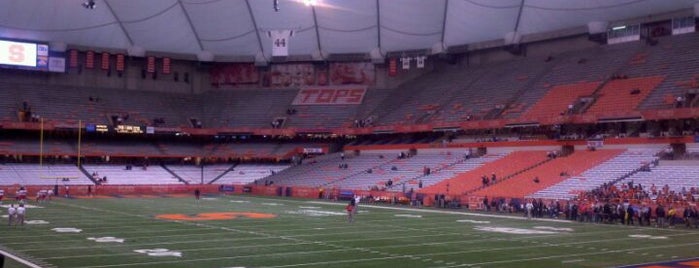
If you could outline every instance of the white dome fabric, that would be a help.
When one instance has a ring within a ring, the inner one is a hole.
[[[252,61],[260,50],[267,60],[272,56],[272,40],[266,35],[269,30],[293,30],[294,34],[289,40],[289,55],[294,56],[307,56],[310,60],[313,54],[322,51],[326,54],[367,53],[378,47],[383,52],[429,49],[441,42],[447,47],[502,39],[506,33],[515,31],[524,35],[586,26],[591,21],[612,21],[686,9],[691,15],[697,1],[693,0],[425,0],[316,0],[316,6],[308,6],[301,0],[278,0],[279,11],[275,11],[272,0],[95,0],[96,9],[84,9],[81,4],[88,0],[0,0],[0,38],[66,43],[72,46],[125,50],[134,46],[142,47],[148,52],[175,53],[189,55],[193,58],[201,51],[210,51],[217,59],[244,59]]]

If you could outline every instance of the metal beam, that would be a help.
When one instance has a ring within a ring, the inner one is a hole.
[[[132,39],[126,30],[122,22],[116,14],[111,6],[107,0],[104,1],[104,2],[107,8],[111,14],[117,22],[120,28],[127,39],[130,45],[134,46],[134,43]]]
[[[377,46],[380,50],[381,46],[381,29],[380,10],[380,5],[379,1],[381,0],[376,0],[377,24]]]
[[[188,23],[193,34],[194,35],[200,50],[202,51],[204,50],[203,45],[195,28],[187,11],[184,7],[181,0],[178,0],[178,4],[183,12]]]
[[[523,9],[525,0],[521,0],[520,6],[519,8],[517,17],[516,22],[514,29],[514,32],[517,32],[520,22]]]
[[[316,33],[317,47],[320,54],[321,52],[321,58],[322,56],[322,50],[319,33],[319,29],[317,19],[316,13],[315,6],[311,6],[314,24],[315,32]]]
[[[447,14],[449,2],[449,0],[445,0],[445,4],[443,14],[443,21],[441,38],[441,42],[443,47],[444,47],[445,34],[446,30],[447,20]]]
[[[254,27],[258,43],[260,50],[263,54],[264,57],[264,49],[262,44],[260,35],[257,23],[256,22],[255,17],[252,11],[251,4],[250,6],[249,0],[245,0],[246,5]]]

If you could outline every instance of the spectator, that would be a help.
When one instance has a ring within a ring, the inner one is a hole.
[[[677,96],[675,100],[675,108],[679,108],[683,107],[684,103],[685,100],[683,96]]]

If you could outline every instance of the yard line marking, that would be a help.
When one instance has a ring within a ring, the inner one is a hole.
[[[581,262],[585,260],[586,259],[577,259],[573,260],[566,260],[560,262],[562,263],[570,263]]]
[[[627,230],[625,231],[631,230],[633,230],[628,228],[628,227],[623,229]],[[430,212],[432,211],[428,211],[420,210],[422,212]],[[269,236],[272,238],[274,238],[274,236],[272,235]],[[414,229],[420,230],[421,229],[413,228]],[[238,231],[242,231],[240,230],[235,230]],[[409,229],[411,228],[407,228],[405,229]],[[483,215],[486,216],[488,215]],[[205,227],[207,226],[202,226]],[[466,234],[461,234],[464,235]],[[390,209],[389,207],[388,209]]]
[[[415,212],[435,213],[439,214],[462,215],[484,217],[510,219],[529,221],[535,220],[536,221],[550,222],[565,223],[572,223],[571,221],[565,220],[554,219],[540,218],[533,218],[530,220],[522,216],[495,215],[489,214],[484,214],[467,212],[447,211],[442,211],[426,209],[418,209],[395,207],[388,207],[372,205],[361,205],[364,207],[384,209]],[[317,201],[307,201],[305,202],[314,204],[335,205],[344,205],[346,204],[338,203],[327,202]]]
[[[201,227],[212,228],[217,228],[237,233],[253,234],[265,237],[282,239],[283,240],[288,240],[298,242],[312,242],[295,238],[291,238],[262,232],[250,231],[224,227],[218,227],[214,225],[206,224],[197,222],[197,223],[188,222],[182,221],[169,221],[172,222],[179,223],[185,225],[192,225]],[[134,217],[145,218],[149,218],[143,215],[133,214],[110,210],[93,208],[83,206],[75,205],[71,205],[75,207],[87,210],[95,210],[110,213],[126,215]],[[347,250],[357,250],[362,248],[354,247],[349,247],[330,244],[326,245],[328,246],[336,248],[340,251]],[[320,252],[318,251],[312,251],[315,252]],[[72,206],[68,205],[65,206]]]
[[[61,247],[60,250],[95,249],[111,248],[126,247],[145,247],[152,246],[169,245],[173,245],[187,243],[201,243],[222,242],[233,242],[244,241],[246,240],[230,239],[223,239],[219,240],[208,240],[186,241],[165,242],[151,243],[132,243],[116,245],[102,246],[92,246],[70,247]],[[236,249],[252,248],[263,247],[291,246],[306,245],[311,245],[317,243],[309,242],[303,242],[301,243],[290,243],[268,244],[257,244],[241,246],[230,246],[227,248]],[[37,249],[32,249],[18,250],[21,252],[46,251],[55,251],[58,249],[47,248],[43,248]]]
[[[29,261],[19,257],[6,251],[0,249],[0,254],[1,254],[10,258],[24,265],[28,266],[32,268],[42,268],[42,267]]]
[[[344,250],[323,250],[325,251],[302,252],[271,253],[251,255],[240,256],[220,257],[203,258],[195,259],[181,259],[170,261],[164,261],[142,262],[136,263],[114,264],[103,265],[87,266],[83,266],[80,268],[85,268],[114,267],[137,266],[150,265],[171,264],[176,263],[178,264],[188,262],[197,262],[213,260],[232,259],[244,258],[251,257],[267,257],[273,255],[278,255],[301,254],[311,254],[329,252],[333,252],[342,251]],[[396,257],[385,257],[381,259],[390,259]],[[352,262],[355,260],[348,260],[348,262]]]
[[[171,235],[149,236],[140,236],[131,238],[131,239],[136,238],[151,238],[156,237],[161,238],[184,237],[189,237],[201,235],[220,235],[220,233],[205,233],[201,234],[181,234]],[[45,244],[47,241],[31,241],[29,242],[25,242],[5,243],[2,244],[6,245],[12,245],[35,244]],[[53,235],[31,236],[28,238],[41,237],[63,237],[63,235],[59,234],[57,235]],[[7,238],[10,239],[14,239],[21,240],[21,237]],[[124,234],[134,234],[132,233],[127,233],[121,232]],[[137,232],[140,233],[148,233],[146,232]],[[196,228],[191,230],[197,230]],[[181,232],[183,230],[177,230]],[[260,237],[256,239],[261,239]],[[200,230],[202,229],[197,229]]]
[[[446,266],[450,268],[453,267],[462,267],[475,265],[496,264],[508,263],[517,262],[539,260],[553,259],[571,257],[580,257],[584,256],[604,254],[619,253],[627,252],[635,250],[658,249],[679,247],[699,245],[699,243],[686,243],[682,244],[676,244],[657,246],[637,248],[631,249],[613,250],[602,252],[593,252],[572,254],[544,256],[540,257],[514,259],[506,260],[484,262],[451,266]]]
[[[524,261],[548,259],[552,259],[568,257],[575,257],[593,255],[625,252],[629,250],[613,250],[615,251],[585,253],[547,256],[521,259],[515,259],[496,261],[467,264],[453,265],[444,267],[476,267],[475,265],[493,264],[508,263]],[[406,256],[389,256],[391,257],[375,258],[370,258],[346,260],[307,263],[293,264],[274,266],[265,266],[271,268],[294,267],[307,266],[312,266],[334,264],[344,263],[361,262],[377,260],[396,259],[404,258]],[[640,248],[643,249],[648,249],[669,248],[687,246],[699,245],[699,243],[687,243],[685,244],[678,244]],[[199,259],[195,260],[187,260],[190,261],[196,261],[207,260],[205,259]],[[423,254],[422,256],[430,256],[436,254]],[[110,266],[93,266],[96,267],[113,267],[114,265]],[[431,259],[423,259],[423,261],[427,262],[431,261]],[[225,257],[222,259],[227,259],[231,257]],[[154,264],[161,264],[159,263],[151,263]],[[124,266],[123,264],[118,266]]]
[[[296,251],[273,253],[268,253],[248,255],[244,255],[227,257],[226,259],[228,259],[258,257],[281,256],[299,254],[318,254],[334,252],[349,251],[353,250],[348,248],[349,249],[330,249],[326,250],[306,251]],[[98,257],[119,256],[135,256],[140,255],[140,253],[128,252],[123,253],[116,253],[94,254],[63,256],[48,257],[43,259],[51,260],[62,259],[90,258]],[[195,252],[211,250],[216,250],[227,249],[231,247],[210,247],[208,248],[201,248],[191,249],[177,250],[183,252]],[[113,265],[116,266],[122,266],[120,265]],[[210,259],[209,257],[204,259]]]
[[[364,207],[368,207],[391,210],[398,210],[415,212],[419,212],[454,215],[462,215],[497,218],[520,220],[525,221],[540,221],[549,222],[566,223],[583,227],[590,226],[589,224],[568,220],[543,218],[532,218],[531,220],[527,220],[526,217],[520,216],[497,215],[468,212],[449,211],[445,211],[429,209],[402,208],[398,207],[391,207],[372,205],[363,205]],[[334,205],[338,206],[340,205],[344,206],[344,203],[338,203],[323,201],[303,201],[289,200],[289,202],[302,202],[315,204]],[[642,230],[658,230],[657,228],[646,226],[635,226],[631,229]],[[661,229],[665,231],[688,233],[693,233],[692,231],[679,229]],[[603,225],[613,228],[624,228],[628,230],[628,226],[611,224],[607,225]],[[252,197],[250,198],[267,199],[262,197]]]
[[[406,258],[417,257],[432,256],[443,255],[460,254],[468,252],[477,252],[498,250],[521,249],[520,245],[515,247],[493,248],[458,252],[436,253],[417,255],[406,255],[404,256],[391,254],[384,252],[376,251],[380,254],[386,256],[386,255],[391,256],[385,258]],[[279,266],[271,266],[274,267],[287,267],[304,266],[320,264],[330,264],[336,262],[322,262],[320,263],[312,263],[294,264]],[[594,243],[622,240],[630,240],[630,238],[622,238],[618,239],[612,239],[569,243],[571,244]],[[345,251],[358,250],[362,248],[344,248],[330,244],[329,245],[340,249],[332,251]],[[127,265],[110,265],[108,266],[95,266],[98,267],[129,266]],[[312,254],[319,251],[309,251],[301,253],[305,254]],[[668,247],[682,246],[686,245],[688,244],[684,244],[682,245],[672,245]],[[508,262],[519,261],[517,260],[511,260],[507,261],[499,261],[502,262]],[[554,258],[558,256],[550,256],[544,258]],[[355,261],[363,261],[369,259],[359,259]],[[267,254],[261,254],[260,257],[269,255]],[[199,251],[197,250],[182,250],[185,251]],[[618,252],[630,251],[628,250],[622,250]],[[234,257],[227,257],[224,259],[232,258],[236,258]],[[693,243],[689,245],[699,244],[699,243]],[[340,261],[341,264],[347,261]],[[480,264],[490,264],[488,263],[477,263]],[[543,246],[533,246],[538,248]],[[202,251],[207,249],[198,249]],[[476,264],[467,265],[467,266],[476,265]],[[208,248],[212,250],[216,248]],[[565,257],[569,255],[561,255]],[[377,258],[369,258],[373,260]],[[561,246],[560,245],[552,245],[554,246]],[[256,257],[254,256],[246,256],[249,257]],[[208,260],[206,259],[198,259],[201,260]],[[94,256],[93,254],[88,256]],[[158,264],[159,262],[152,264]],[[453,267],[459,267],[458,265]]]

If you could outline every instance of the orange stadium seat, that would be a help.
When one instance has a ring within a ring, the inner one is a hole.
[[[559,157],[551,161],[516,175],[507,180],[489,187],[484,188],[473,193],[473,195],[480,196],[487,196],[496,197],[500,196],[517,197],[523,197],[562,181],[570,176],[576,176],[589,169],[620,154],[624,150],[598,150],[596,151],[578,151],[566,157]],[[533,182],[534,177],[539,177],[540,183]],[[562,171],[568,174],[566,176],[561,176]]]
[[[498,160],[486,164],[471,171],[460,174],[452,179],[446,180],[424,189],[420,192],[431,193],[445,193],[449,184],[449,192],[455,194],[468,192],[482,186],[481,176],[485,175],[489,177],[494,173],[500,178],[511,175],[546,160],[546,151],[516,151]]]

